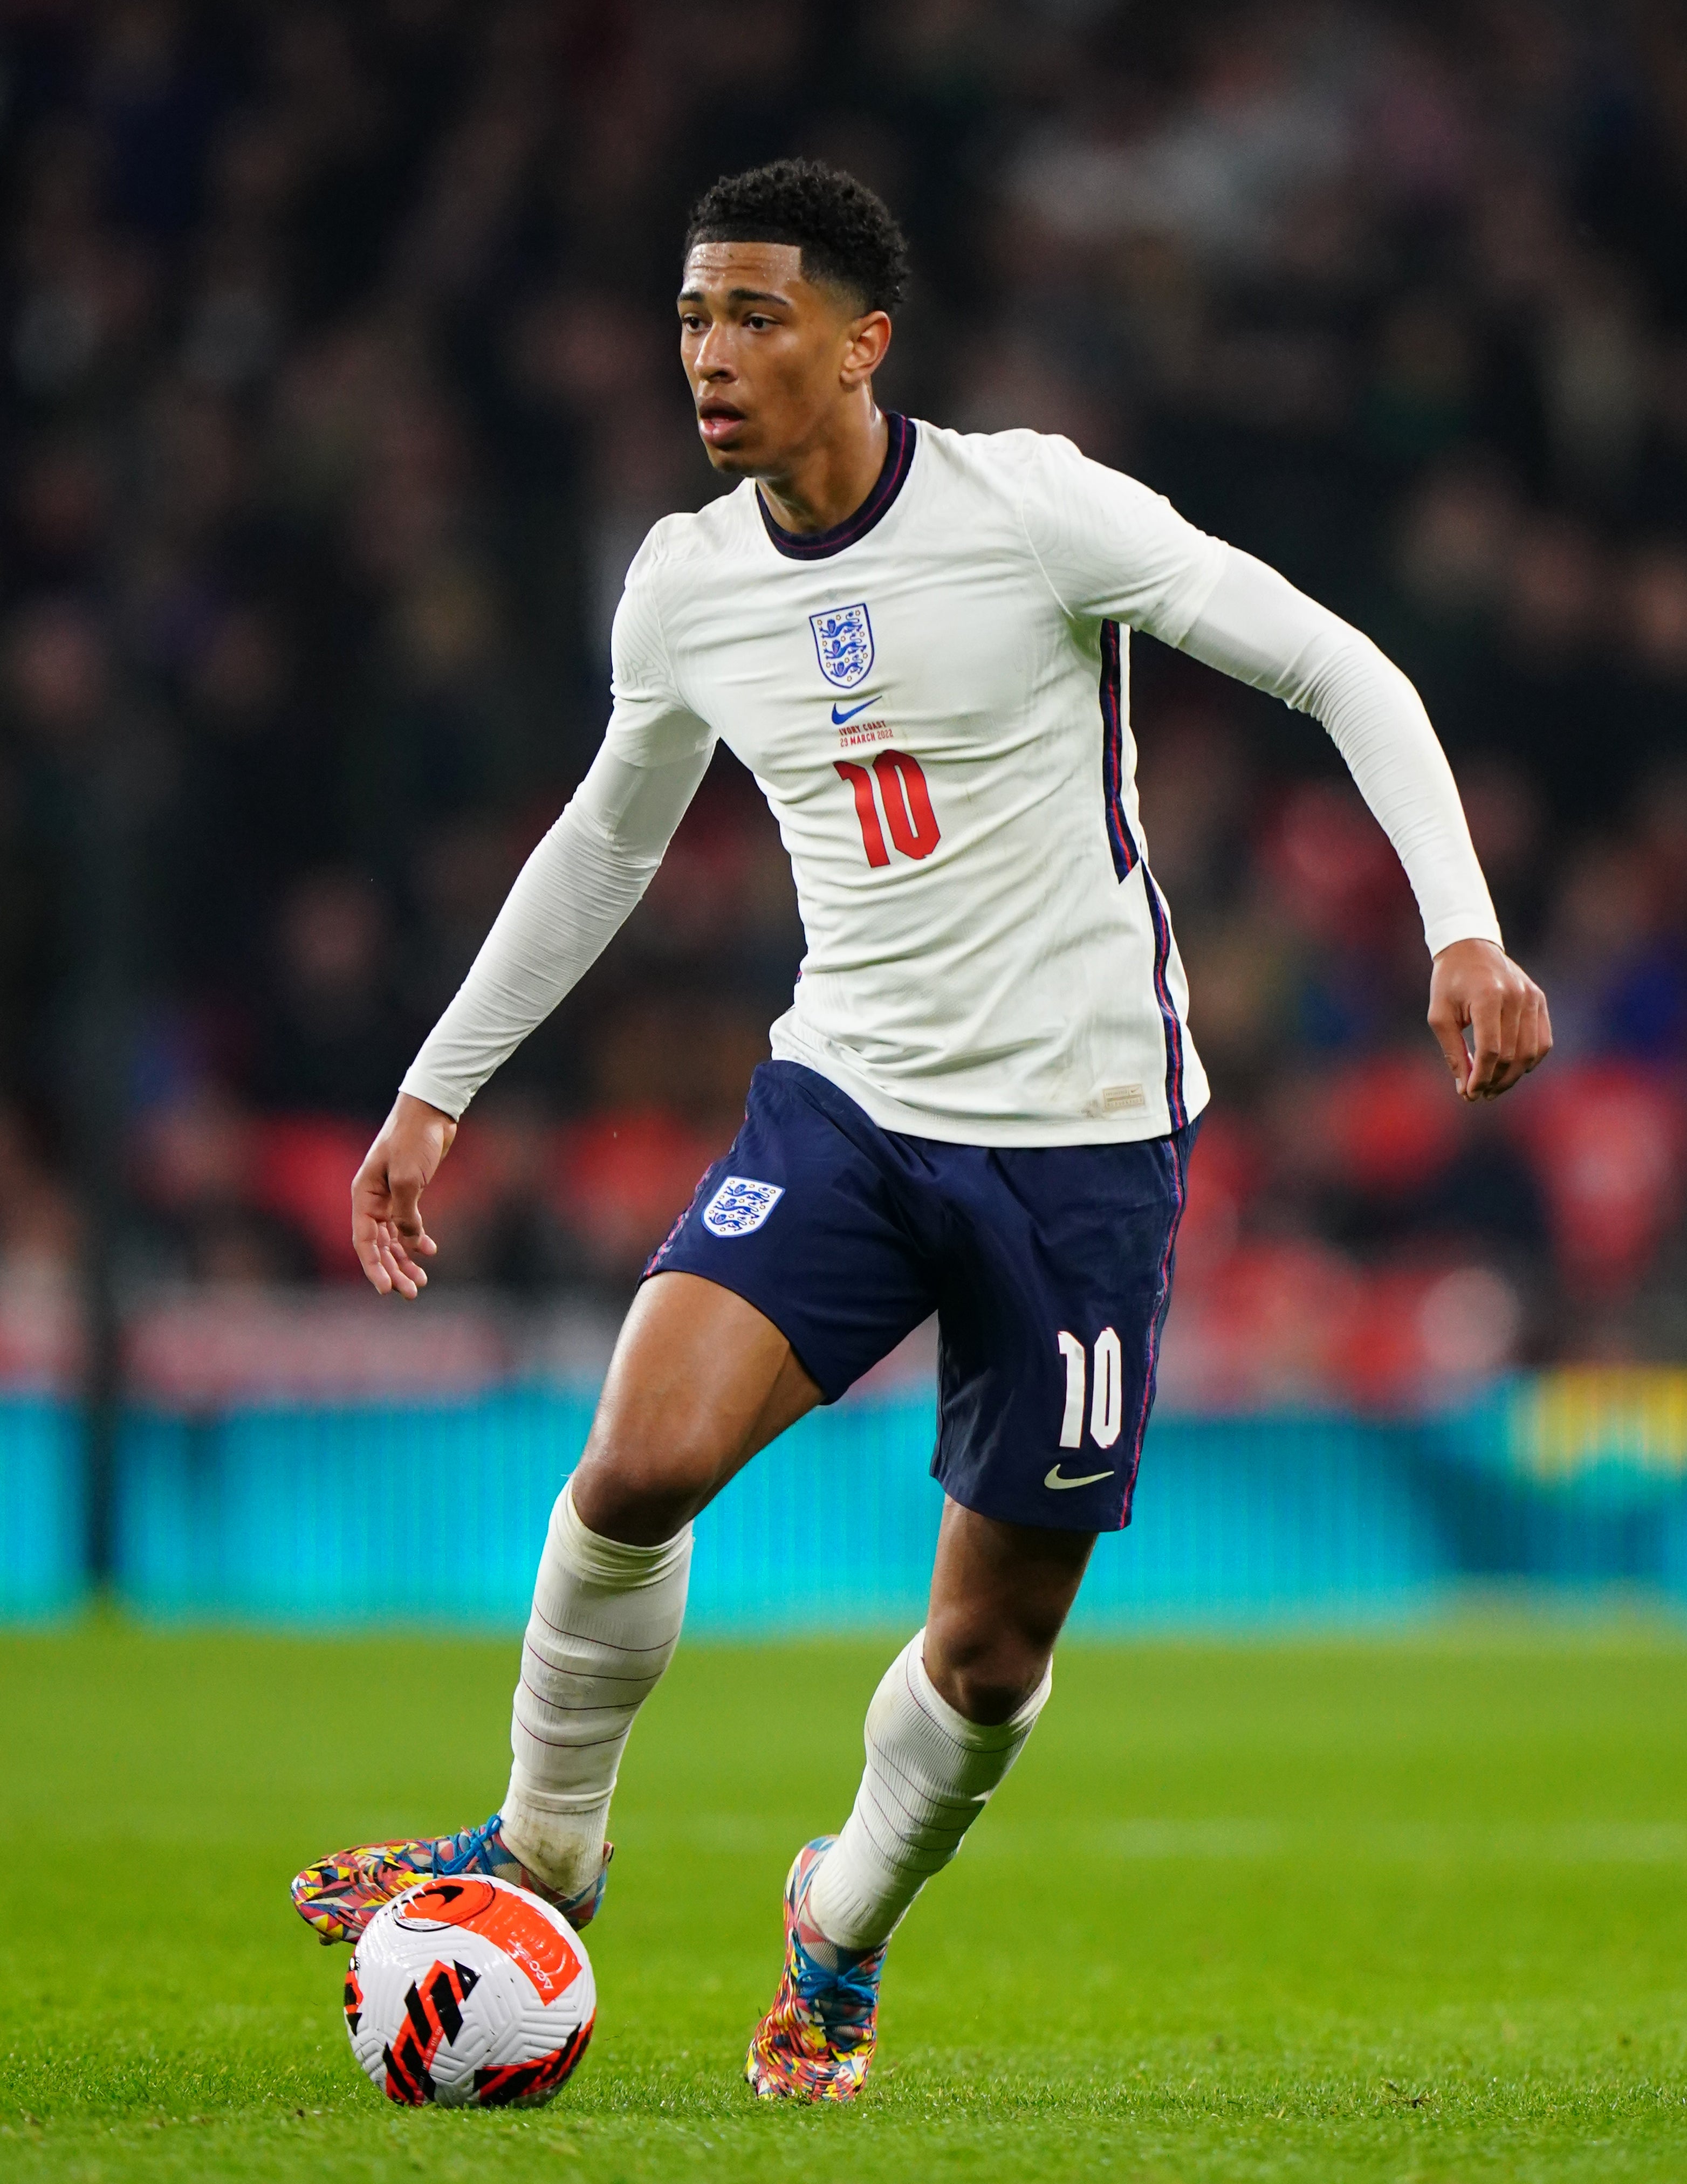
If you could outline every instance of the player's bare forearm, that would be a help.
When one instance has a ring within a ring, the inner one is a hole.
[[[1546,998],[1539,987],[1492,941],[1473,939],[1452,943],[1434,956],[1428,1021],[1443,1051],[1460,1096],[1470,1101],[1498,1097],[1543,1061],[1552,1047],[1552,1036]]]
[[[352,1241],[366,1276],[379,1295],[397,1293],[413,1301],[428,1280],[418,1257],[435,1256],[437,1247],[423,1226],[420,1198],[454,1141],[458,1124],[450,1116],[402,1090],[354,1178],[352,1188]]]

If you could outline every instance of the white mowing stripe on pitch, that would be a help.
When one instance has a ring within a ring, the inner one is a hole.
[[[1356,1821],[1315,1826],[1258,1819],[1138,1817],[1093,1826],[1056,1822],[1042,1825],[987,1814],[967,1839],[968,1860],[1046,1855],[1050,1850],[1110,1862],[1298,1860],[1323,1859],[1401,1864],[1474,1863],[1565,1865],[1687,1865],[1687,1823],[1614,1820],[1534,1823]],[[757,1854],[794,1847],[790,1830],[745,1814],[693,1812],[654,1825],[652,1834],[681,1837],[697,1850],[727,1855]]]
[[[986,1855],[1019,1856],[1057,1841],[1062,1852],[1123,1862],[1320,1859],[1410,1864],[1473,1863],[1568,1865],[1687,1865],[1687,1823],[1603,1820],[1556,1823],[1365,1821],[1311,1826],[1259,1819],[1137,1818],[1088,1828],[991,1824],[987,1817],[970,1841],[968,1848]]]

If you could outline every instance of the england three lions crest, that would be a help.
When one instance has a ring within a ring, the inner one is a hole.
[[[702,1212],[703,1225],[717,1237],[730,1238],[749,1234],[764,1224],[784,1192],[783,1187],[757,1179],[731,1175],[726,1178]]]
[[[874,641],[867,607],[863,602],[810,616],[821,671],[828,682],[846,691],[856,686],[869,674],[874,661]]]

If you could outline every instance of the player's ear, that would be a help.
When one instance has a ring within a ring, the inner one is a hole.
[[[847,332],[840,374],[844,385],[850,389],[871,381],[880,367],[891,342],[892,325],[888,315],[878,309],[851,321]]]

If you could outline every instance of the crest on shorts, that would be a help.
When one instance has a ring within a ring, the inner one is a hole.
[[[858,685],[869,674],[874,661],[874,641],[866,604],[858,603],[810,616],[821,671],[830,683],[846,691]]]
[[[703,1225],[717,1237],[730,1238],[749,1234],[762,1226],[783,1194],[783,1186],[738,1176],[727,1176],[702,1212]]]

